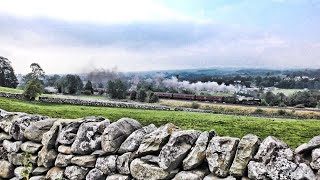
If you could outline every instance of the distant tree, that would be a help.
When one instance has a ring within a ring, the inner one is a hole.
[[[145,102],[146,98],[147,98],[147,94],[145,90],[144,89],[140,89],[137,93],[137,98],[136,99],[141,102]]]
[[[65,83],[64,81],[65,88],[65,92],[69,94],[75,94],[79,92],[83,89],[83,85],[82,81],[78,75],[70,75],[70,74],[65,76]]]
[[[78,75],[73,75],[69,74],[59,79],[60,80],[56,82],[56,88],[57,88],[59,93],[69,94],[73,94],[80,93],[83,88],[83,83],[81,79]]]
[[[155,103],[159,102],[159,97],[154,93],[152,92],[148,94],[148,102],[151,103]]]
[[[23,94],[25,95],[26,99],[30,100],[31,101],[35,100],[36,97],[42,94],[43,90],[43,88],[39,80],[35,79],[33,79],[29,81],[26,86]]]
[[[261,105],[264,106],[268,106],[269,104],[264,100],[266,99],[262,99],[261,101]]]
[[[130,100],[136,100],[137,92],[138,91],[132,90],[130,93]]]
[[[8,87],[12,88],[16,88],[18,84],[18,82],[17,78],[14,73],[14,71],[11,65],[11,63],[7,58],[3,57],[0,56],[0,86]]]
[[[295,106],[301,104],[302,104],[306,107],[316,107],[317,105],[317,101],[318,95],[309,91],[305,91],[301,92],[300,91],[290,95],[287,99],[287,104],[289,104],[291,106]]]
[[[267,104],[270,105],[274,98],[274,94],[273,93],[269,91],[269,92],[266,93],[264,98]]]
[[[51,87],[55,86],[56,82],[61,78],[59,75],[56,74],[52,76],[46,76],[45,79],[45,85],[47,86],[51,86]]]
[[[58,93],[63,93],[63,87],[64,77],[61,77],[61,78],[57,80],[54,84],[54,86],[58,91]]]
[[[31,70],[32,71],[24,76],[23,77],[21,83],[20,82],[19,86],[21,89],[25,89],[26,84],[31,80],[37,80],[42,84],[40,85],[44,85],[45,74],[44,70],[40,67],[40,65],[36,63],[32,63],[30,66]]]
[[[280,104],[280,97],[269,91],[269,92],[266,93],[264,97],[264,99],[268,105],[272,106],[276,106]]]
[[[43,85],[44,83],[43,81],[45,77],[45,73],[38,63],[32,63],[30,66],[30,67],[32,71],[26,75],[23,79],[27,81],[23,82],[27,85],[24,88],[24,93],[23,93],[26,97],[26,98],[30,100],[34,100],[37,96],[43,93],[44,89]]]
[[[29,73],[25,75],[24,75],[21,80],[21,81],[18,86],[19,89],[25,89],[27,83],[31,80],[32,80],[31,74]]]
[[[168,90],[169,93],[180,93],[174,88],[170,87]]]
[[[103,83],[99,82],[101,83],[98,83],[98,88],[104,88],[104,87]]]
[[[115,99],[125,99],[126,97],[127,87],[125,83],[119,79],[115,79],[117,80],[109,80],[107,84],[107,93],[109,94],[110,98]]]
[[[195,92],[191,90],[185,89],[187,90],[181,90],[181,93],[186,94],[195,94]]]
[[[144,80],[142,81],[140,81],[137,85],[137,86],[138,91],[140,89],[151,90],[151,91],[155,88],[153,87],[154,85],[154,84],[150,82],[148,82]]]
[[[97,88],[98,88],[98,84],[96,83],[92,83],[93,90]]]
[[[277,94],[280,98],[280,102],[284,102],[286,97],[287,96],[283,93],[279,93]]]
[[[31,75],[32,79],[36,79],[41,80],[39,79],[44,79],[45,75],[45,73],[43,69],[42,69],[38,63],[32,63],[30,66],[30,67],[32,70]]]
[[[259,87],[262,81],[262,77],[260,76],[256,76],[255,79],[255,83],[257,87]]]
[[[93,94],[93,89],[91,81],[88,81],[86,84],[84,89],[86,90],[84,91],[88,91],[92,93],[90,94]]]

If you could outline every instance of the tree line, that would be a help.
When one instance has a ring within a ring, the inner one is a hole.
[[[22,77],[22,79],[19,85],[19,89],[24,89],[24,94],[27,100],[34,100],[43,93],[52,93],[45,89],[45,87],[53,87],[57,89],[57,93],[67,94],[74,95],[94,95],[94,90],[93,86],[100,87],[101,91],[99,94],[102,95],[106,92],[106,95],[113,99],[126,99],[129,93],[128,99],[137,101],[153,103],[158,102],[159,99],[153,92],[149,91],[143,87],[139,87],[137,90],[133,90],[129,92],[129,84],[125,81],[120,79],[110,80],[104,85],[99,83],[97,86],[90,81],[86,81],[85,86],[79,75],[69,74],[63,76],[55,75],[50,76],[46,75],[44,70],[42,69],[40,65],[36,63],[30,64],[31,72]],[[1,68],[1,77],[1,86],[13,88],[16,88],[18,84],[18,81],[11,66],[10,61],[4,58],[2,58],[0,62]],[[11,70],[9,73],[7,69]]]
[[[14,70],[11,65],[11,63],[7,58],[0,56],[0,86],[12,88],[16,88],[18,84],[18,81],[16,76],[14,72]]]
[[[113,99],[127,99],[143,102],[158,102],[159,98],[152,92],[165,92],[178,93],[176,89],[170,88],[163,86],[158,86],[153,82],[143,80],[138,83],[134,89],[132,89],[132,84],[126,79],[117,78],[110,80],[105,84],[100,83],[96,84],[89,81],[84,82],[79,75],[69,74],[63,76],[57,75],[46,75],[44,71],[39,64],[33,62],[30,66],[31,71],[23,77],[19,85],[19,83],[10,62],[7,58],[0,56],[0,86],[24,89],[24,94],[28,100],[34,100],[35,98],[43,93],[51,93],[44,87],[53,87],[57,89],[57,93],[76,95],[84,94],[85,95],[93,95],[96,88],[101,96],[104,94]],[[263,99],[263,104],[271,106],[288,106],[319,107],[320,95],[319,88],[320,90],[320,82],[319,78],[295,80],[293,78],[302,73],[290,74],[285,78],[278,76],[239,76],[211,77],[197,77],[197,79],[182,79],[193,82],[200,81],[204,82],[209,81],[215,81],[221,84],[224,83],[228,85],[237,82],[248,87],[254,86],[261,87],[269,87],[273,86],[286,89],[297,88],[305,88],[312,89],[308,91],[297,92],[291,95],[287,96],[282,93],[275,94],[271,92],[258,91],[252,96]],[[318,71],[313,71],[309,76],[316,77]],[[193,93],[195,92],[183,91],[179,93]]]
[[[262,103],[263,105],[272,106],[279,106],[281,107],[288,106],[300,108],[308,107],[315,108],[315,107],[320,108],[320,92],[318,91],[312,90],[314,91],[299,91],[287,96],[283,93],[279,93],[275,94],[271,92],[270,91],[263,94],[262,95]]]

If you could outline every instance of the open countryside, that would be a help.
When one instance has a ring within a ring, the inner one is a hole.
[[[211,0],[144,0],[134,1],[70,0],[66,1],[36,0],[21,1],[17,0],[0,1],[0,180],[219,180],[320,180],[320,0],[314,0],[239,0],[235,1]]]

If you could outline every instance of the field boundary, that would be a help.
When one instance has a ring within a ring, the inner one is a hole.
[[[61,98],[43,97],[39,97],[38,103],[39,102],[53,104],[79,105],[86,106],[104,107],[119,108],[139,109],[148,110],[173,111],[195,112],[202,113],[220,114],[231,115],[241,116],[254,117],[279,118],[300,119],[306,119],[305,117],[290,115],[282,115],[260,114],[256,114],[252,113],[252,114],[228,112],[210,110],[200,109],[196,109],[184,107],[171,106],[167,105],[154,105],[138,103],[122,102],[102,100],[89,100],[69,98]],[[0,97],[11,98],[9,99],[25,100],[24,96],[21,94],[10,93],[4,92],[0,92]],[[310,118],[313,119],[320,119],[320,118]]]
[[[4,92],[0,92],[0,97],[11,98],[12,99],[25,100],[25,96],[23,94],[13,93]]]

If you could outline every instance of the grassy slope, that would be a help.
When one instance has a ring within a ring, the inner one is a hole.
[[[86,98],[93,99],[104,100],[108,100],[108,98],[104,96],[100,96],[92,95],[91,96],[87,95],[63,95],[47,94],[43,94],[40,96],[46,97],[63,98]],[[0,92],[4,92],[13,93],[22,94],[23,92],[23,90],[11,88],[5,87],[0,86]]]
[[[23,91],[24,90],[9,88],[5,87],[1,87],[0,85],[0,92],[4,92],[15,93],[22,93]]]
[[[252,133],[264,138],[269,135],[275,136],[284,141],[294,148],[300,144],[308,141],[314,136],[319,135],[320,129],[320,120],[302,120],[263,118],[238,116],[185,112],[176,112],[130,109],[116,108],[94,107],[67,105],[59,105],[39,103],[34,103],[8,99],[4,98],[0,98],[0,108],[9,111],[18,111],[30,113],[35,113],[52,117],[71,118],[78,118],[88,116],[103,116],[108,118],[113,121],[123,117],[130,117],[138,120],[144,125],[152,123],[156,124],[158,126],[170,122],[175,124],[183,129],[188,129],[209,130],[214,129],[218,134],[237,137],[241,137],[248,133]]]

